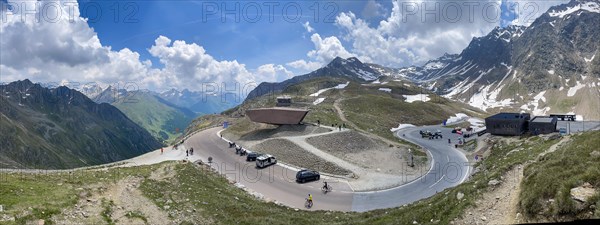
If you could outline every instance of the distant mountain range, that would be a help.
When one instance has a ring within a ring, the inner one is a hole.
[[[371,67],[354,57],[346,59],[338,57],[331,61],[328,65],[310,73],[294,77],[285,81],[276,83],[264,82],[260,84],[248,94],[246,100],[250,100],[265,95],[271,95],[280,93],[289,86],[313,79],[325,77],[338,78],[343,78],[359,82],[363,82],[375,80],[383,74]]]
[[[381,75],[385,75],[407,79],[448,98],[463,102],[490,112],[503,111],[524,111],[539,115],[551,113],[573,113],[581,115],[588,119],[600,120],[600,40],[600,28],[600,0],[574,0],[566,4],[553,7],[533,22],[529,27],[511,26],[495,29],[485,36],[473,39],[467,48],[457,55],[446,55],[422,65],[396,69],[372,65],[370,66],[381,71]]]
[[[108,104],[97,104],[78,91],[63,87],[49,89],[33,83],[28,80],[23,80],[0,86],[0,148],[0,167],[7,168],[69,168],[106,163],[131,158],[163,146],[158,142],[144,129],[132,121],[124,114],[115,107]]]
[[[224,94],[226,96],[222,96],[218,94],[210,94],[202,92],[192,91],[185,89],[180,91],[176,89],[172,89],[156,95],[169,102],[177,106],[186,108],[197,113],[202,114],[209,114],[220,113],[228,109],[232,108],[241,103],[241,101],[233,98],[232,95]]]
[[[277,95],[290,86],[320,77],[336,77],[345,78],[364,83],[380,78],[390,77],[388,80],[407,80],[447,98],[468,104],[491,113],[502,111],[521,111],[541,115],[552,113],[566,113],[582,115],[587,119],[600,120],[600,28],[600,0],[574,0],[566,4],[553,7],[527,27],[519,26],[497,27],[485,36],[474,38],[460,54],[446,54],[423,65],[400,68],[391,68],[375,64],[362,63],[356,58],[343,59],[338,57],[326,66],[308,74],[298,76],[279,83],[262,83],[248,95],[247,101],[268,94]]]
[[[187,89],[180,91],[176,89],[171,89],[162,93],[146,90],[135,90],[131,91],[113,86],[109,86],[103,89],[99,84],[90,84],[76,88],[98,103],[108,103],[114,105],[122,111],[135,122],[146,129],[160,141],[168,143],[176,138],[189,124],[193,119],[200,115],[218,113],[234,107],[238,104],[231,96],[226,96],[222,99],[221,95],[206,94],[202,92],[191,91]]]

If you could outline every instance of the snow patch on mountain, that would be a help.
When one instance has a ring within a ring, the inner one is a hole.
[[[316,99],[313,103],[313,105],[317,105],[323,102],[326,98],[320,98]]]
[[[402,129],[413,127],[415,127],[414,125],[410,124],[399,124],[399,126],[395,128],[391,128],[390,130],[391,132],[395,132]]]
[[[394,132],[404,129],[404,128],[415,127],[415,125],[409,124],[402,124],[402,123],[398,125],[398,127],[390,129],[391,132]]]
[[[483,110],[486,110],[490,108],[505,107],[513,105],[512,99],[505,99],[501,101],[497,101],[497,96],[504,85],[498,88],[491,92],[488,91],[494,84],[485,86],[480,89],[478,93],[474,94],[470,99],[468,104],[474,107],[479,108]]]
[[[425,102],[430,101],[429,95],[427,94],[418,94],[416,95],[402,95],[406,98],[406,102],[411,103],[417,101],[421,101]]]
[[[451,117],[446,120],[446,125],[457,123],[461,122],[468,119],[469,117],[469,116],[463,113],[458,113],[454,115],[456,116]]]
[[[360,78],[365,80],[368,81],[372,80],[376,80],[378,77],[377,75],[371,72],[365,71],[359,68],[360,69],[353,69],[352,71],[356,73],[359,77]]]
[[[349,85],[349,82],[348,82],[344,84],[340,84],[336,86],[335,87],[322,89],[318,91],[315,93],[308,95],[311,97],[317,97],[321,94],[329,90],[336,89],[343,89]]]
[[[543,91],[541,92],[535,96],[534,97],[534,101],[536,101],[536,102],[540,100],[543,102],[546,102],[546,98],[544,96],[546,92],[547,91]]]
[[[593,61],[595,59],[596,55],[593,55],[592,57],[588,59],[589,58],[584,58],[585,62],[589,62],[588,63]]]
[[[380,88],[377,90],[381,91],[391,93],[392,90],[389,88]]]
[[[596,13],[600,13],[600,6],[598,3],[594,2],[587,2],[575,6],[573,7],[567,7],[567,9],[561,11],[557,11],[553,10],[548,14],[552,17],[555,17],[562,18],[573,13],[577,12],[581,10]]]
[[[578,81],[577,80],[577,85],[573,87],[570,88],[567,93],[567,96],[570,97],[574,96],[577,92],[579,90],[585,87],[586,85],[581,83]]]

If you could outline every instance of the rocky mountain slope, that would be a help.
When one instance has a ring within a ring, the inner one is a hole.
[[[392,77],[409,79],[441,95],[492,112],[504,110],[524,111],[539,115],[551,113],[573,113],[582,115],[587,119],[600,119],[600,57],[596,57],[600,52],[600,43],[596,37],[600,37],[600,30],[596,29],[600,24],[600,0],[574,0],[567,4],[553,7],[533,22],[529,27],[513,26],[495,29],[485,36],[473,39],[467,48],[458,55],[445,55],[438,59],[430,61],[423,66],[394,69],[371,66]]]
[[[118,99],[110,104],[116,107],[140,126],[144,128],[160,141],[167,144],[179,136],[197,115],[197,114],[186,108],[180,107],[170,103],[151,92],[147,91],[122,91]]]
[[[293,85],[301,83],[312,79],[326,77],[344,78],[352,81],[363,82],[375,80],[383,74],[354,57],[346,59],[337,57],[327,65],[308,74],[297,76],[279,83],[274,83],[264,82],[260,84],[253,90],[249,93],[246,100],[250,100],[265,95],[271,95],[280,93],[285,89]]]
[[[165,99],[161,98],[161,94],[152,91],[144,90],[135,90],[131,91],[113,86],[109,86],[101,92],[93,97],[88,96],[98,103],[108,103],[116,107],[135,122],[153,135],[159,142],[167,144],[179,136],[182,132],[198,114],[188,108],[173,103]],[[177,102],[181,104],[191,99],[184,98]]]
[[[84,95],[77,91],[64,87],[49,89],[33,83],[28,80],[23,80],[0,86],[0,148],[0,167],[9,168],[69,168],[113,162],[133,157],[162,146],[145,130],[132,121],[124,114],[116,108],[108,104],[97,104]]]

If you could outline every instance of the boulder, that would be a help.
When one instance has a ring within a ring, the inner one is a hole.
[[[578,187],[573,188],[570,190],[571,198],[580,202],[586,202],[590,197],[594,195],[596,191],[595,190],[591,184],[586,182],[582,185]]]
[[[489,186],[496,186],[500,184],[501,182],[501,181],[494,179],[492,181],[491,179],[488,183]]]

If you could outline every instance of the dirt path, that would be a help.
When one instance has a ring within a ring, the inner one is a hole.
[[[145,220],[150,224],[167,224],[171,223],[167,213],[159,208],[150,200],[144,196],[138,188],[144,178],[138,177],[127,177],[113,184],[111,183],[87,187],[83,189],[80,195],[80,199],[74,207],[66,209],[59,215],[55,216],[52,220],[60,224],[71,224],[84,223],[91,224],[106,223],[107,217],[116,224],[144,224]]]
[[[489,191],[485,193],[475,202],[476,206],[465,210],[463,217],[454,221],[454,224],[512,224],[522,222],[517,220],[519,216],[517,211],[518,197],[520,193],[520,184],[523,177],[523,167],[519,165],[515,167],[504,175],[504,179],[500,185],[495,187],[489,187]]]
[[[483,195],[480,199],[476,201],[475,206],[464,211],[463,218],[455,220],[455,224],[508,224],[523,223],[522,217],[518,210],[519,195],[521,190],[520,185],[523,179],[523,169],[526,165],[518,165],[503,175],[502,183],[496,187],[489,187],[489,191],[483,194]],[[560,141],[553,145],[545,151],[539,154],[535,160],[536,162],[545,155],[555,151],[562,145],[570,140],[570,136],[565,136]]]

